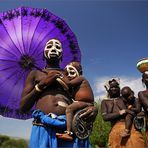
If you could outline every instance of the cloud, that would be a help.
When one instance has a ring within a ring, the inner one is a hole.
[[[135,77],[121,76],[120,79],[120,86],[121,88],[125,86],[127,86],[131,87],[131,89],[135,92],[135,96],[137,96],[138,92],[145,89],[142,84],[141,79],[141,77]],[[106,76],[104,77],[98,78],[94,81],[96,82],[94,85],[94,90],[95,100],[100,100],[100,99],[102,100],[106,95],[106,91],[104,87],[104,84],[109,80],[113,78],[113,77]]]

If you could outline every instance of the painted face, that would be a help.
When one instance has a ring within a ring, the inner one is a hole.
[[[60,41],[56,39],[53,39],[49,40],[46,44],[44,51],[44,56],[49,59],[52,58],[56,58],[60,59],[62,55],[62,50],[63,52],[62,47],[62,45]]]
[[[78,76],[79,76],[79,74],[77,70],[74,66],[70,65],[67,65],[65,69],[66,69],[68,78],[73,79]]]

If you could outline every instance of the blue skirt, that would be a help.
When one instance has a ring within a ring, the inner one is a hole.
[[[54,118],[51,116],[45,114],[41,111],[39,110],[35,110],[32,115],[35,120],[40,120],[41,123],[45,125],[45,127],[36,125],[33,125],[30,140],[30,148],[62,148],[60,147],[67,148],[89,148],[91,147],[88,139],[82,140],[79,139],[75,137],[73,141],[65,141],[56,137],[56,132],[60,132],[65,130],[66,128],[66,116],[64,115],[56,116],[55,114]]]

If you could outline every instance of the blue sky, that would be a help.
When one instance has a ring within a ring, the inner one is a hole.
[[[79,45],[81,50],[82,56],[82,64],[85,77],[88,79],[94,91],[95,97],[96,99],[101,98],[104,94],[104,89],[103,85],[105,81],[112,77],[120,77],[121,81],[121,86],[127,85],[131,86],[136,93],[143,88],[141,82],[141,75],[136,68],[136,64],[138,60],[144,57],[147,57],[148,47],[148,0],[142,1],[138,0],[124,1],[119,0],[119,1],[106,0],[102,1],[98,0],[36,0],[0,0],[0,12],[6,11],[10,9],[16,8],[22,6],[28,6],[40,8],[46,8],[53,13],[58,16],[64,19],[70,27],[77,37]],[[23,137],[28,138],[31,126],[31,121],[19,121],[5,118],[1,117],[0,134],[4,134]]]

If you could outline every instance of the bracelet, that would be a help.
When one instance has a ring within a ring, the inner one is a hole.
[[[60,79],[64,78],[64,74],[61,73],[59,76],[59,78],[62,78]]]
[[[38,86],[38,84],[35,85],[35,90],[38,92],[42,92],[42,91]]]

